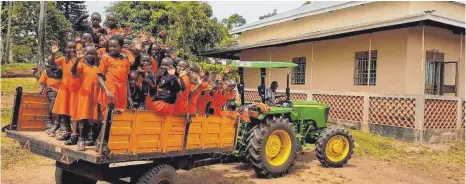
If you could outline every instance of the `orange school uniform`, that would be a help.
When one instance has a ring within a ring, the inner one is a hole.
[[[197,100],[196,104],[198,111],[200,115],[205,115],[206,109],[206,105],[211,101],[212,97],[210,94],[210,91],[204,91],[204,94],[200,96]]]
[[[79,63],[77,68],[78,76],[81,82],[78,92],[76,107],[77,111],[75,118],[77,120],[82,120],[87,119],[85,120],[99,121],[103,119],[99,112],[97,100],[98,91],[100,90],[100,86],[97,80],[97,74],[99,71],[98,67],[89,65],[83,62]]]
[[[190,99],[190,103],[189,110],[190,114],[197,114],[197,110],[198,106],[197,107],[197,102],[200,96],[202,91],[208,88],[209,84],[210,83],[204,82],[191,94]]]
[[[133,63],[135,60],[135,58],[131,51],[130,51],[126,49],[122,49],[121,51],[127,56],[128,56],[128,61],[129,59],[130,63]],[[101,56],[106,55],[107,53],[107,52],[106,48],[99,48],[97,51],[98,55]]]
[[[47,74],[48,73],[44,70],[42,73],[40,78],[39,81],[40,84],[43,84],[55,91],[59,91],[58,90],[60,86],[61,80],[48,77]]]
[[[153,73],[157,75],[158,67],[158,63],[153,57],[149,57],[151,58],[151,69]]]
[[[174,105],[173,115],[176,116],[183,116],[187,114],[189,110],[188,107],[188,105],[189,101],[188,101],[190,90],[191,92],[191,85],[189,82],[189,77],[190,76],[186,75],[182,77],[181,78],[186,86],[186,88],[184,91],[180,91],[177,95],[176,103]]]
[[[100,64],[98,68],[98,73],[104,76],[106,80],[105,83],[110,92],[114,94],[115,99],[114,100],[115,108],[120,109],[125,109],[127,105],[127,86],[128,75],[130,67],[130,61],[126,58],[114,58],[108,55],[106,55],[101,58]],[[110,102],[103,88],[100,93],[99,102],[102,106],[105,110],[107,105]]]
[[[107,34],[111,36],[118,35],[118,34],[121,35],[125,33],[124,29],[120,28],[110,29],[112,28],[106,28]]]
[[[222,90],[217,90],[214,94],[213,106],[215,115],[221,115],[222,109],[226,102],[227,102],[227,98],[226,95],[224,95]]]
[[[55,62],[57,66],[61,66],[61,67],[63,71],[62,78],[56,99],[52,112],[55,114],[62,115],[71,115],[70,109],[72,104],[71,103],[71,97],[73,81],[73,77],[71,73],[71,68],[74,62],[70,61],[66,61],[65,57],[59,57]]]

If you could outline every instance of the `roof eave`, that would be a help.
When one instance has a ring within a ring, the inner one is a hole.
[[[229,34],[235,34],[243,32],[250,30],[259,28],[271,25],[293,20],[308,16],[310,16],[324,13],[341,9],[347,8],[364,4],[371,3],[372,1],[361,2],[355,1],[351,1],[353,2],[349,2],[342,4],[330,7],[317,10],[304,13],[291,16],[282,18],[282,19],[273,20],[260,24],[250,26],[246,25],[241,27],[235,28],[230,31],[229,30]]]
[[[241,45],[213,50],[204,53],[201,55],[220,55],[223,53],[233,53],[248,49],[264,47],[299,41],[300,40],[306,40],[315,39],[354,32],[392,26],[397,25],[409,24],[415,22],[419,22],[429,20],[456,27],[461,28],[465,28],[465,22],[460,20],[455,19],[435,12],[430,12],[428,11],[401,17],[380,21],[365,23],[343,27],[336,28],[320,31],[298,35],[297,36],[287,37],[271,40],[264,41],[257,43],[246,45]]]

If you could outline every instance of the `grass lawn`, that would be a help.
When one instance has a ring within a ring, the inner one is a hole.
[[[465,149],[464,142],[437,144],[422,144],[405,142],[390,138],[354,130],[349,131],[353,135],[355,142],[355,149],[354,157],[368,157],[393,163],[402,165],[408,167],[418,168],[427,172],[442,173],[451,178],[460,179],[464,178],[465,168],[464,169],[465,155]],[[20,85],[24,87],[24,92],[36,92],[40,86],[34,78],[12,78],[10,79],[1,79],[2,85],[2,94],[1,123],[3,126],[7,124],[11,121],[11,116],[12,112],[11,108],[16,87]],[[2,168],[7,169],[14,165],[34,164],[33,165],[44,163],[45,158],[34,155],[22,150],[17,143],[10,139],[6,138],[4,133],[2,133],[1,144],[2,158]],[[309,150],[315,147],[311,144]]]
[[[1,65],[1,74],[2,78],[9,77],[7,78],[16,77],[32,77],[32,69],[38,66],[37,65],[36,63],[11,63],[13,64],[9,64]]]

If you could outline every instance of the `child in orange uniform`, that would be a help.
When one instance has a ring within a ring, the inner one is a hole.
[[[65,49],[66,57],[60,57],[55,60],[55,56],[59,49],[57,42],[54,42],[51,51],[52,51],[49,65],[54,66],[60,66],[63,71],[62,78],[54,106],[52,112],[57,115],[58,120],[60,120],[60,125],[55,124],[45,132],[50,136],[55,136],[55,133],[59,128],[61,133],[56,139],[63,140],[68,139],[71,134],[70,117],[70,110],[71,106],[70,102],[71,96],[71,90],[73,78],[70,70],[73,62],[77,62],[75,57],[76,53],[75,49],[76,47],[75,42],[68,42]]]
[[[196,103],[196,108],[198,112],[198,114],[203,115],[207,114],[206,113],[207,104],[210,102],[212,97],[210,91],[212,91],[207,89],[211,86],[210,84],[212,80],[211,79],[209,72],[201,71],[201,73],[200,74],[203,79],[203,85],[207,84],[207,88],[206,89],[201,91],[200,96],[197,98]]]
[[[111,36],[119,35],[123,37],[127,36],[128,35],[130,31],[130,27],[129,26],[124,29],[119,27],[117,24],[116,15],[113,13],[111,13],[107,15],[107,22],[108,26],[106,29],[108,35]]]
[[[182,60],[179,60],[176,68],[177,68],[177,72],[179,73],[179,81],[181,86],[181,90],[177,95],[176,101],[174,105],[174,109],[173,114],[175,116],[185,116],[189,111],[188,106],[188,102],[189,94],[191,91],[191,87],[189,75],[185,75],[188,74],[189,72],[189,63],[184,60],[180,59]],[[184,75],[180,75],[183,73]]]
[[[192,115],[196,115],[198,114],[197,107],[197,102],[201,95],[201,92],[205,90],[209,87],[209,83],[202,81],[199,75],[200,74],[198,74],[194,72],[190,72],[190,81],[192,86],[195,86],[191,92],[190,94],[190,98],[189,103],[190,103],[189,108],[189,113]]]
[[[108,48],[109,54],[102,57],[100,61],[98,75],[98,80],[105,93],[99,99],[104,111],[107,105],[110,101],[114,102],[116,109],[120,110],[126,108],[128,95],[127,94],[127,83],[129,70],[132,63],[128,58],[128,56],[122,53],[122,49],[123,41],[122,37],[117,35],[110,38],[108,44]]]
[[[165,116],[169,116],[173,114],[174,106],[177,97],[177,93],[181,90],[181,86],[178,79],[176,75],[175,76],[176,70],[173,64],[173,60],[167,57],[162,60],[160,69],[159,70],[160,75],[157,78],[157,94],[155,97],[154,101],[151,101],[151,98],[146,98],[146,109],[150,110],[160,115]],[[183,70],[181,75],[179,76],[183,76]]]
[[[85,141],[85,136],[88,131],[90,121],[91,122],[99,122],[103,119],[99,110],[97,102],[97,97],[98,91],[100,86],[98,85],[97,80],[98,67],[96,66],[98,57],[96,50],[94,46],[87,46],[84,53],[78,51],[78,58],[84,57],[82,62],[74,64],[71,70],[72,74],[76,77],[80,79],[81,83],[77,99],[77,103],[75,105],[78,110],[74,119],[78,120],[78,125],[75,132],[71,137],[65,144],[69,145],[73,145],[78,144],[78,151],[85,151],[85,145],[90,146],[94,144],[93,136],[91,136]],[[88,133],[92,134],[92,130]]]
[[[48,115],[45,121],[46,125],[47,128],[51,128],[53,126],[52,119],[52,112],[55,101],[60,84],[61,80],[61,75],[59,74],[62,70],[57,68],[53,66],[47,65],[45,70],[43,71],[39,80],[39,82],[41,85],[38,94],[44,94],[44,91],[49,101]],[[59,124],[59,122],[56,123]]]

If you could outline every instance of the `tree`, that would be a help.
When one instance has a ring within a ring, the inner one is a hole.
[[[36,62],[38,59],[37,55],[38,51],[38,31],[39,9],[39,2],[25,1],[14,2],[11,14],[12,14],[11,25],[11,38],[12,44],[11,48],[13,59],[14,61],[23,62]],[[63,49],[66,43],[66,33],[71,32],[71,24],[55,6],[55,2],[47,2],[46,38],[46,40],[59,40]],[[7,16],[2,16],[2,23],[6,21]],[[6,33],[6,29],[2,29],[2,38]],[[4,52],[8,52],[5,49]]]
[[[87,7],[85,3],[85,1],[57,1],[56,4],[57,9],[61,11],[59,12],[62,12],[66,19],[67,19],[71,22],[73,22],[80,16],[87,13]]]
[[[313,3],[310,1],[305,1],[302,5],[302,6],[307,5]]]
[[[277,10],[276,9],[271,13],[269,13],[265,15],[261,16],[259,16],[259,20],[260,20],[270,17],[277,15]]]
[[[140,31],[151,33],[156,36],[160,30],[165,30],[167,37],[167,43],[175,48],[178,55],[185,56],[192,59],[203,51],[208,50],[213,48],[222,40],[224,35],[222,31],[223,25],[216,20],[213,16],[212,9],[209,4],[202,2],[190,2],[146,1],[138,1],[134,2],[124,1],[113,4],[106,12],[112,12],[116,14],[120,24],[131,24],[133,34],[136,34]]]
[[[233,28],[239,27],[245,24],[246,24],[246,18],[245,20],[242,16],[235,13],[229,17],[222,20],[222,22],[229,30]]]

